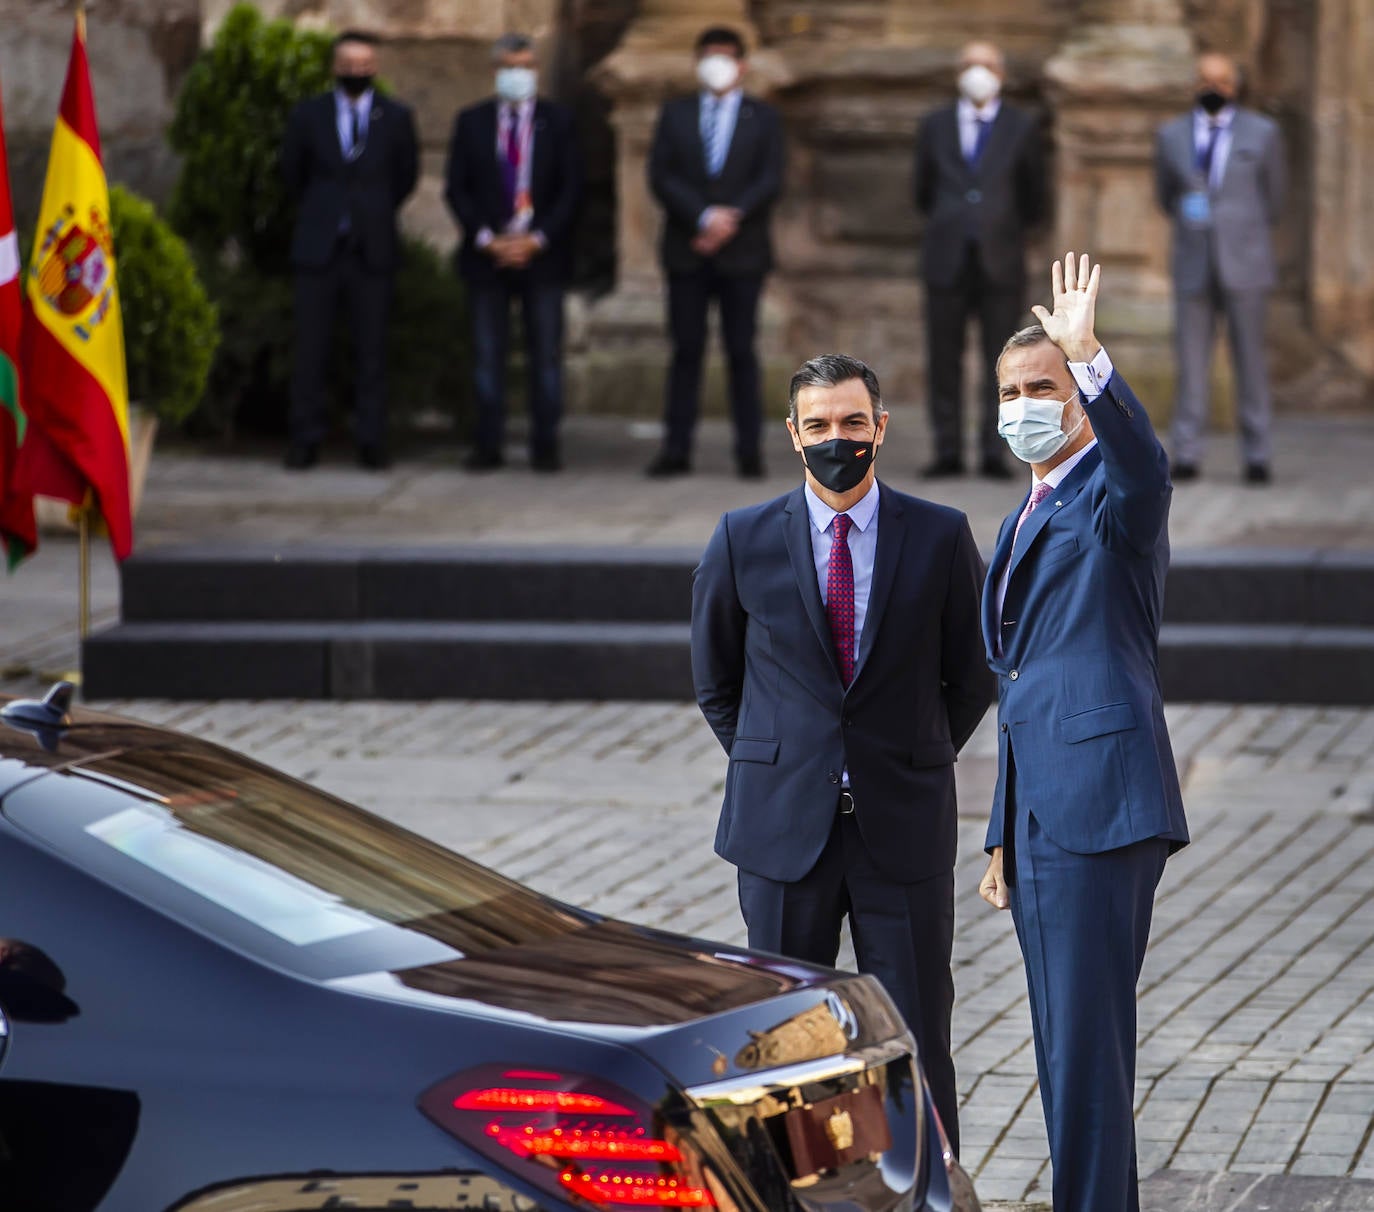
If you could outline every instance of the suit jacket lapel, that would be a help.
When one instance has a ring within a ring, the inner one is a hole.
[[[751,100],[747,97],[742,97],[737,111],[735,124],[722,166],[720,176],[724,178],[737,157],[743,154],[745,144],[752,138],[754,131],[754,113]]]
[[[821,599],[810,532],[811,523],[803,491],[799,486],[788,498],[784,506],[784,524],[785,538],[790,560],[804,606],[819,641],[838,677],[839,672],[827,615]]]
[[[1005,105],[1003,105],[993,120],[976,167],[971,170],[975,176],[981,176],[981,165],[992,158],[1003,154],[1011,138],[1011,117]]]
[[[951,106],[945,112],[945,120],[942,125],[942,140],[945,145],[945,155],[967,185],[973,182],[973,172],[964,156],[960,133],[958,110],[957,106]]]
[[[1231,166],[1238,152],[1251,150],[1249,139],[1251,128],[1245,113],[1237,110],[1233,116],[1230,128],[1230,143],[1227,154],[1217,186],[1218,194],[1225,189]]]
[[[901,505],[883,485],[879,484],[878,531],[874,566],[869,595],[855,668],[855,681],[861,673],[867,658],[874,646],[901,560],[901,554],[907,530],[907,525]]]
[[[1079,494],[1101,461],[1101,453],[1095,448],[1087,453],[1056,491],[1047,496],[1025,522],[1011,552],[1008,580],[1015,575],[1018,566],[1051,516],[1065,503]]]
[[[1004,521],[993,555],[989,564],[982,599],[983,631],[988,652],[995,655],[998,649],[1000,621],[996,613],[996,591],[1003,569],[1007,567],[1015,525],[1015,519],[1019,516],[1029,498],[1029,490],[1013,515]]]

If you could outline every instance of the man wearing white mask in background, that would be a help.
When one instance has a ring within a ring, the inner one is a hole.
[[[959,56],[958,102],[935,110],[921,122],[916,141],[914,186],[916,207],[923,217],[921,272],[925,285],[929,409],[935,458],[923,471],[931,479],[964,474],[963,350],[968,319],[977,317],[984,368],[978,439],[979,471],[999,480],[1011,476],[997,429],[997,389],[995,363],[1003,342],[1018,327],[1025,308],[1025,256],[1027,233],[1046,211],[1044,154],[1036,117],[1001,100],[1006,68],[1000,49],[980,40],[966,45]]]
[[[1053,309],[1033,308],[1039,323],[1008,338],[998,366],[1001,430],[1013,454],[1031,467],[1031,490],[1002,525],[984,586],[981,615],[988,661],[998,680],[999,773],[985,845],[992,858],[979,891],[994,908],[1011,910],[1027,978],[1040,1090],[1051,1150],[1054,1212],[1139,1212],[1133,1107],[1136,1047],[1136,987],[1150,931],[1155,890],[1169,855],[1187,843],[1188,832],[1162,704],[1157,643],[1169,560],[1168,519],[1172,490],[1167,459],[1145,411],[1093,333],[1100,270],[1070,253],[1052,271]]]
[[[467,285],[473,338],[475,420],[473,447],[465,465],[471,471],[493,471],[504,464],[505,378],[511,304],[519,299],[526,338],[530,466],[537,472],[557,472],[562,466],[557,432],[562,410],[563,294],[572,265],[573,229],[582,189],[582,167],[570,109],[537,96],[538,77],[533,42],[524,35],[506,34],[492,45],[496,95],[458,114],[449,148],[445,198],[464,232],[457,266]]]
[[[649,156],[649,185],[665,211],[661,255],[668,286],[668,325],[673,351],[666,391],[664,447],[647,472],[652,477],[676,476],[691,471],[692,440],[698,411],[710,302],[718,302],[729,377],[736,471],[745,479],[763,476],[761,449],[762,409],[759,365],[755,349],[756,317],[765,276],[773,263],[768,221],[784,175],[781,119],[773,107],[743,92],[741,83],[747,67],[744,39],[733,29],[716,27],[705,30],[696,41],[698,93],[668,101],[660,113]]]

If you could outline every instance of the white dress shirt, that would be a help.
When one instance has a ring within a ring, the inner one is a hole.
[[[978,135],[977,122],[981,120],[991,124],[996,118],[1000,110],[1001,99],[1000,96],[993,98],[980,109],[965,97],[960,97],[957,103],[957,116],[961,151],[966,161],[972,156]]]
[[[1091,363],[1069,362],[1069,369],[1074,378],[1085,407],[1101,395],[1113,372],[1113,367],[1106,350],[1102,347]],[[1042,479],[1032,476],[1031,493],[1043,482],[1053,488],[1058,488],[1084,458],[1098,444],[1095,437],[1091,442],[1049,471]],[[996,619],[999,629],[1007,587],[1011,557],[1011,552],[999,573],[996,594]],[[1044,502],[1038,508],[1046,507]]]
[[[1232,144],[1232,126],[1235,115],[1235,105],[1227,105],[1214,116],[1199,107],[1193,110],[1194,154],[1196,164],[1211,137],[1211,127],[1219,128],[1211,162],[1208,183],[1210,189],[1214,190],[1218,188],[1222,180]]]
[[[520,103],[498,102],[498,112],[496,153],[498,164],[503,164],[506,159],[508,138],[512,122],[518,122],[516,138],[532,159],[535,133],[532,128],[537,98],[531,97]],[[496,234],[490,227],[483,227],[478,232],[474,241],[477,248],[484,249],[492,242]],[[529,234],[544,248],[547,244],[547,239],[541,230],[533,230]]]

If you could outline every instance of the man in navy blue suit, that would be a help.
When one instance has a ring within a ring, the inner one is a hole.
[[[955,757],[987,710],[993,691],[976,625],[982,564],[964,514],[893,490],[875,479],[874,463],[889,421],[874,371],[856,359],[833,354],[809,360],[791,381],[788,426],[806,475],[804,484],[778,499],[724,514],[694,575],[692,661],[698,704],[730,758],[715,850],[738,868],[739,896],[751,946],[828,966],[837,959],[842,922],[848,915],[859,968],[880,978],[915,1036],[942,1122],[957,1153],[957,1099],[950,1045],[953,872],[956,844]]]
[[[1003,522],[983,594],[983,628],[989,663],[999,682],[999,775],[986,842],[991,860],[979,892],[995,908],[1011,910],[1027,974],[1041,1096],[1048,1128],[1056,1212],[1137,1212],[1138,1200],[1133,1105],[1136,1041],[1136,987],[1148,939],[1154,895],[1168,855],[1189,841],[1163,710],[1158,668],[1158,638],[1169,553],[1167,525],[1171,491],[1167,459],[1145,412],[1093,334],[1100,269],[1069,253],[1052,271],[1053,309],[1032,308],[1040,324],[1012,335],[998,361],[999,429],[1015,456],[1031,465],[1033,487],[1022,505]]]

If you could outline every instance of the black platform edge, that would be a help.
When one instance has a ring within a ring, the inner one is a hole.
[[[687,701],[693,698],[688,625],[672,623],[503,623],[459,622],[276,623],[182,623],[127,623],[89,637],[83,647],[87,698],[308,698]]]
[[[131,558],[121,567],[122,617],[129,622],[412,619],[492,620],[513,619],[686,621],[689,616],[691,573],[700,555],[695,549],[555,548],[549,546],[408,548],[239,547],[222,551],[200,546],[163,548]]]
[[[1374,706],[1374,630],[1348,627],[1255,626],[1180,624],[1162,628],[1160,652],[1161,679],[1166,700],[1337,706]]]

